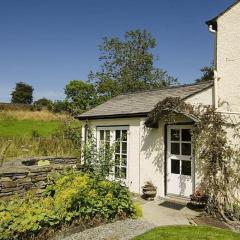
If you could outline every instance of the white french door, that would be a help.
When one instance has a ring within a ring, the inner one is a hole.
[[[192,133],[191,135],[192,125],[171,125],[167,127],[167,194],[171,194],[184,197],[188,197],[192,194],[193,190],[194,168],[192,158],[193,155],[192,150]]]
[[[110,179],[115,179],[120,180],[126,185],[127,185],[128,173],[128,154],[129,150],[128,143],[128,127],[126,126],[115,126],[113,127],[97,127],[97,143],[98,147],[104,144],[106,147],[110,146],[114,146],[113,160],[114,162],[113,173],[110,177]]]

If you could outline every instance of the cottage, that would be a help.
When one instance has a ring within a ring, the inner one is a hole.
[[[169,196],[189,197],[200,182],[195,165],[190,132],[195,120],[193,117],[182,114],[176,115],[175,124],[167,124],[159,120],[157,128],[150,128],[145,126],[145,122],[148,114],[155,108],[156,104],[168,97],[178,97],[188,103],[197,105],[198,104],[211,105],[215,107],[216,111],[220,111],[225,114],[240,116],[240,29],[240,2],[238,1],[207,23],[210,32],[214,33],[215,39],[215,76],[213,81],[202,83],[171,87],[159,90],[147,91],[118,96],[80,115],[79,119],[86,122],[94,131],[98,143],[101,141],[113,143],[120,138],[120,147],[116,150],[114,155],[115,161],[114,176],[118,179],[122,179],[132,192],[141,193],[141,188],[147,181],[151,181],[157,188],[157,195],[162,197]],[[85,125],[82,130],[83,136],[85,136]],[[228,104],[219,105],[219,102],[225,102]]]

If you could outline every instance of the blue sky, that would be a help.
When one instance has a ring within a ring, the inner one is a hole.
[[[181,83],[189,83],[200,76],[200,68],[209,64],[213,58],[213,36],[208,32],[205,21],[210,19],[234,2],[234,0],[203,0],[199,1],[185,0],[83,0],[0,0],[0,102],[10,101],[10,94],[16,82],[23,81],[32,85],[35,89],[34,94],[35,100],[41,97],[45,97],[53,99],[64,99],[64,87],[69,80],[77,79],[86,80],[90,70],[97,70],[99,66],[98,57],[98,47],[103,36],[122,36],[125,31],[138,28],[150,31],[157,40],[158,46],[153,52],[159,56],[158,66],[166,70],[172,75],[178,78]]]

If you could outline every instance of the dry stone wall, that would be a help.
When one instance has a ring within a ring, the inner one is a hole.
[[[43,192],[47,185],[51,184],[48,178],[49,173],[57,172],[61,172],[68,168],[75,168],[77,163],[77,158],[71,157],[63,157],[59,158],[53,157],[45,157],[43,158],[35,158],[12,161],[7,162],[0,170],[0,198],[8,198],[13,196],[17,194],[22,195],[29,190],[34,190],[36,194],[40,194]],[[38,166],[40,161],[45,164]]]

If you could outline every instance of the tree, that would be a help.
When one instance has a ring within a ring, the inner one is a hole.
[[[211,80],[215,79],[214,78],[214,67],[212,62],[211,66],[206,66],[200,69],[200,70],[202,73],[202,77],[201,77],[198,79],[196,79],[196,82],[203,82]]]
[[[89,80],[94,82],[99,96],[105,100],[117,95],[120,94],[142,90],[155,89],[174,84],[178,81],[167,73],[167,72],[159,68],[154,67],[154,63],[156,58],[150,51],[156,47],[156,41],[148,31],[144,30],[133,30],[125,33],[123,41],[116,37],[109,38],[105,37],[99,48],[100,52],[101,70],[95,73],[90,72]]]
[[[52,101],[46,98],[42,98],[37,100],[34,102],[34,105],[42,107],[47,107],[47,108],[51,106],[52,102]]]
[[[53,112],[55,113],[68,112],[69,108],[68,110],[68,105],[66,101],[64,100],[54,100],[56,101],[52,102],[51,107],[50,105],[48,109]]]
[[[33,90],[34,90],[32,86],[22,82],[17,82],[16,85],[15,90],[11,93],[12,97],[11,101],[12,103],[23,104],[31,104],[33,100]]]
[[[80,113],[91,108],[91,107],[95,106],[96,100],[96,95],[95,86],[91,83],[86,82],[79,80],[72,80],[66,85],[65,90],[66,97],[66,101],[68,105],[68,109],[73,113]]]

